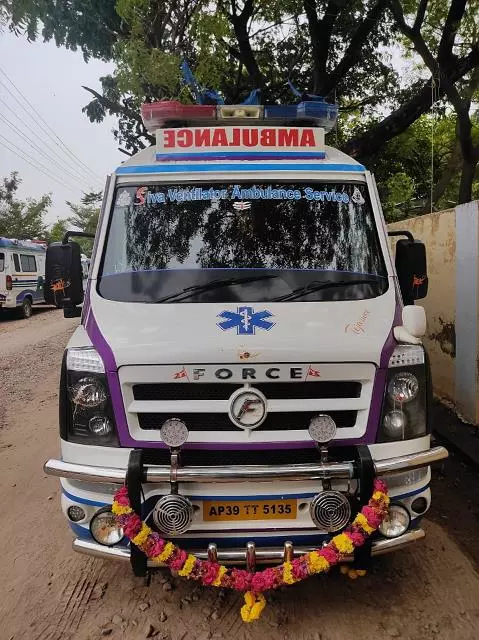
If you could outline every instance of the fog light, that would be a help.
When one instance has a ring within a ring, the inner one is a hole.
[[[411,505],[411,508],[414,512],[418,514],[422,514],[426,511],[428,506],[427,499],[424,497],[419,497],[415,499],[414,499]]]
[[[111,546],[116,544],[121,541],[124,536],[122,528],[117,525],[115,516],[108,506],[96,512],[90,523],[90,531],[95,541],[102,545]]]
[[[95,416],[89,420],[89,428],[91,432],[97,436],[105,436],[109,435],[112,431],[112,424],[109,418],[104,416]]]
[[[384,434],[388,437],[394,439],[398,439],[403,437],[404,431],[406,424],[406,416],[402,411],[398,410],[392,410],[385,414],[383,422],[383,426]]]
[[[85,511],[80,506],[76,505],[73,505],[67,508],[67,515],[69,519],[73,522],[78,522],[82,520],[86,517]]]
[[[409,527],[410,521],[410,517],[408,511],[402,506],[393,504],[389,508],[389,512],[388,514],[379,527],[379,530],[382,535],[388,538],[395,538],[405,533]]]

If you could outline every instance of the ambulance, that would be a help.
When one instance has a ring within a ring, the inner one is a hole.
[[[258,564],[274,564],[315,549],[345,528],[370,498],[375,477],[386,480],[391,500],[389,514],[372,538],[366,554],[372,558],[407,546],[425,536],[422,521],[431,504],[430,465],[448,456],[443,446],[431,446],[431,383],[428,357],[422,341],[426,326],[424,308],[414,302],[427,294],[426,247],[407,232],[387,232],[374,177],[363,165],[325,142],[325,133],[335,125],[338,107],[322,101],[306,101],[294,106],[224,105],[186,105],[168,101],[142,105],[142,120],[157,142],[128,159],[108,178],[85,293],[78,245],[68,237],[47,250],[46,295],[62,291],[65,316],[82,318],[65,351],[60,373],[60,458],[47,460],[44,471],[61,479],[61,507],[74,536],[73,549],[84,554],[131,563],[135,575],[145,575],[153,564],[131,543],[111,511],[114,492],[126,482],[131,505],[151,529],[203,559],[254,569]]]
[[[33,305],[45,303],[43,289],[45,273],[46,243],[33,241],[12,239],[0,237],[0,309],[16,309],[21,318],[31,318]]]

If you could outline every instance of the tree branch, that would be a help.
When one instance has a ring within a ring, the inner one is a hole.
[[[236,3],[232,0],[232,7],[233,13],[228,15],[233,27],[237,40],[240,56],[240,60],[244,66],[257,88],[264,88],[265,84],[265,79],[259,68],[255,55],[251,46],[250,39],[248,32],[248,21],[254,10],[254,0],[245,0],[242,12],[240,14],[236,13]]]
[[[440,62],[445,61],[450,61],[452,57],[452,51],[456,35],[464,14],[467,3],[467,0],[452,0],[443,30],[441,40],[438,49],[438,59]]]
[[[420,0],[420,2],[417,11],[416,17],[412,28],[414,32],[420,32],[421,28],[423,24],[427,7],[429,0]]]

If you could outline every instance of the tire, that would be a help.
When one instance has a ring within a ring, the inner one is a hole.
[[[32,315],[32,302],[30,298],[26,297],[25,297],[19,310],[20,316],[21,318],[25,319],[29,319]]]

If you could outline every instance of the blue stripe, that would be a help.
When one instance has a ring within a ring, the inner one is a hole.
[[[245,164],[217,164],[207,165],[203,164],[195,165],[151,165],[118,167],[116,171],[117,175],[132,174],[159,173],[200,172],[232,172],[255,171],[328,171],[351,172],[365,172],[364,166],[359,164],[308,164],[300,163],[292,165],[290,164]]]
[[[255,152],[237,152],[216,151],[212,152],[190,153],[177,153],[173,154],[169,153],[156,153],[156,160],[161,161],[169,161],[184,160],[188,161],[203,160],[236,160],[273,159],[277,160],[290,159],[316,159],[323,160],[326,156],[325,152]]]
[[[427,483],[424,487],[417,489],[407,493],[396,496],[391,496],[391,500],[393,501],[401,499],[408,497],[410,497],[423,492],[429,488],[430,484],[431,483]]]
[[[89,528],[84,527],[75,523],[68,521],[71,528],[73,532],[78,538],[85,539],[92,539],[92,537]]]
[[[213,496],[203,496],[189,495],[190,500],[198,500],[222,502],[227,501],[248,501],[269,500],[298,499],[314,497],[317,493],[314,492],[310,493],[292,494],[270,495],[229,496],[223,496],[219,495]]]
[[[63,489],[62,488],[62,493],[72,501],[92,506],[96,506],[100,507],[109,506],[112,504],[103,502],[95,501],[79,497],[72,494]]]

